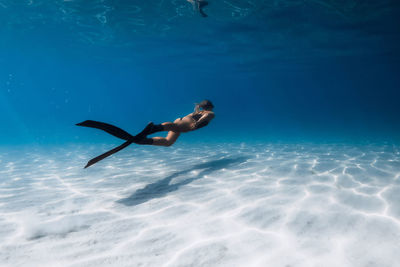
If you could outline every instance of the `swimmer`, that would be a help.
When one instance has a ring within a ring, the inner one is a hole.
[[[203,8],[204,7],[208,5],[208,2],[204,0],[186,0],[189,2],[193,5],[193,9],[199,11],[199,12],[203,17],[207,17],[207,14],[204,13]]]
[[[150,122],[140,133],[135,136],[131,135],[125,131],[115,126],[106,123],[89,120],[76,124],[77,126],[81,126],[95,128],[103,130],[110,134],[127,141],[125,143],[97,157],[90,160],[85,167],[86,168],[107,157],[119,151],[133,143],[144,145],[164,146],[168,147],[175,143],[181,133],[193,131],[206,126],[215,116],[213,110],[214,106],[210,100],[204,100],[195,106],[194,112],[187,115],[181,118],[176,119],[174,122],[165,122],[157,125]],[[161,132],[164,131],[168,131],[167,137],[156,137],[148,138],[148,136],[157,132]]]

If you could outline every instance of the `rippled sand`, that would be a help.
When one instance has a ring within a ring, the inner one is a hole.
[[[398,145],[294,145],[272,144],[246,145],[242,144],[198,145],[179,144],[169,148],[133,146],[87,169],[82,168],[89,159],[113,147],[109,145],[97,147],[77,147],[37,149],[29,148],[8,149],[2,148],[0,153],[0,266],[271,266],[275,267],[316,266],[396,266],[400,261],[400,154]]]

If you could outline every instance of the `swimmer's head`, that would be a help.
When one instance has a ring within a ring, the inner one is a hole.
[[[204,100],[202,101],[197,105],[204,110],[211,111],[214,107],[214,106],[211,101],[207,100]]]

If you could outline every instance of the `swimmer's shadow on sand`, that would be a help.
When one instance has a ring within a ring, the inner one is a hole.
[[[238,157],[236,158],[231,158],[221,159],[199,164],[193,166],[189,169],[177,172],[174,173],[154,183],[148,185],[141,189],[136,190],[133,194],[128,197],[120,199],[116,202],[123,204],[127,206],[133,206],[141,204],[155,198],[159,198],[163,197],[169,193],[178,190],[182,186],[186,185],[196,180],[203,178],[204,176],[216,171],[244,162],[249,158],[245,157]],[[193,177],[186,179],[174,184],[170,184],[171,180],[175,178],[189,173],[196,170],[201,170],[198,174]]]

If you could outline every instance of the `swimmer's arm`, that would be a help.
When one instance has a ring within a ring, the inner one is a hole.
[[[199,126],[197,125],[201,125],[202,122],[208,120],[206,121],[211,121],[215,116],[215,114],[211,112],[207,112],[209,113],[206,113],[200,117],[198,121],[194,123],[192,128],[195,129]]]

